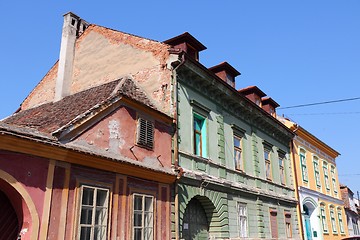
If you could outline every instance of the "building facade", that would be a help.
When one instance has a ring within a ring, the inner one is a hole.
[[[341,198],[341,194],[336,165],[336,157],[340,154],[300,126],[288,119],[278,118],[293,131],[296,135],[293,141],[292,150],[292,156],[294,160],[294,166],[297,188],[297,194],[301,210],[301,221],[304,234],[304,239],[308,240],[313,239],[341,239],[348,235],[346,217],[344,209],[344,204]]]
[[[341,194],[342,196],[342,200],[344,201],[344,205],[346,214],[347,224],[348,228],[349,236],[358,236],[360,235],[359,226],[360,222],[359,221],[359,214],[358,209],[359,211],[359,205],[358,200],[354,197],[354,193],[352,192],[350,188],[344,185],[340,185]]]
[[[175,140],[175,163],[182,175],[178,182],[176,191],[178,195],[176,223],[179,239],[240,239],[247,238],[284,239],[300,239],[298,225],[289,147],[293,134],[270,114],[235,88],[235,77],[240,73],[226,62],[208,69],[199,62],[199,52],[206,48],[190,34],[186,33],[164,42],[174,47],[171,52],[178,61],[174,63],[174,76],[177,132]],[[272,103],[269,99],[262,99],[265,107]]]

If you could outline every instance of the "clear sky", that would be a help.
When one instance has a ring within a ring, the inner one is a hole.
[[[0,1],[0,20],[1,24],[0,47],[0,79],[1,83],[0,102],[0,118],[4,118],[14,112],[29,93],[58,59],[63,19],[62,15],[71,11],[89,22],[152,39],[162,41],[188,31],[208,48],[200,54],[200,60],[207,68],[226,60],[243,74],[237,78],[237,88],[243,88],[255,84],[283,107],[309,103],[319,102],[360,97],[359,87],[360,63],[360,0],[335,1],[309,0],[297,1],[281,0],[265,1],[250,0],[206,1],[201,0],[193,1],[121,1],[117,0],[97,1],[72,1],[68,0],[56,1],[43,0],[29,1],[10,0],[12,1]],[[278,114],[287,116],[333,148],[342,154],[337,160],[340,181],[352,188],[353,192],[360,191],[360,159],[355,150],[359,147],[360,99],[332,104],[290,109],[278,109]]]

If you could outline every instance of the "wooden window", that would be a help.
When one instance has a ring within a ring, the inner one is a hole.
[[[238,202],[237,205],[238,223],[239,237],[247,237],[248,228],[247,227],[247,209],[246,204]]]
[[[305,150],[301,149],[300,152],[300,161],[302,173],[302,178],[304,182],[308,182],[308,175],[306,161],[306,154]]]
[[[338,219],[340,231],[341,234],[344,234],[345,233],[343,221],[341,208],[339,208],[337,209]]]
[[[194,154],[198,156],[205,157],[206,157],[207,153],[206,132],[206,123],[205,118],[197,114],[194,114],[193,121],[194,126],[193,126],[194,146]]]
[[[151,149],[153,148],[154,142],[154,125],[153,121],[139,117],[138,119],[137,138],[137,144],[144,147]]]
[[[323,171],[325,183],[325,186],[328,192],[330,189],[329,178],[328,174],[328,170],[327,163],[325,162],[323,162]]]
[[[319,189],[321,186],[320,176],[319,169],[318,158],[314,156],[313,160],[314,170],[316,184]]]
[[[154,201],[153,196],[140,194],[133,194],[133,240],[153,240],[154,236],[154,213],[153,209]]]
[[[334,194],[337,195],[337,186],[335,172],[335,168],[332,164],[331,167],[331,172],[332,182]]]
[[[325,206],[324,204],[320,204],[320,213],[322,226],[324,233],[328,233],[328,227],[326,219]]]
[[[235,169],[243,171],[244,169],[244,167],[242,155],[242,137],[238,136],[239,135],[235,135],[233,136],[234,144],[234,157]]]
[[[277,211],[274,209],[270,209],[270,220],[271,234],[272,238],[278,238],[278,230],[277,215]]]
[[[337,233],[337,226],[335,216],[334,207],[330,206],[330,218],[331,222],[332,230],[333,233]]]
[[[269,147],[265,146],[264,147],[264,153],[265,169],[265,175],[267,180],[271,180],[272,179],[271,168],[270,151],[271,151]]]
[[[279,160],[279,166],[280,180],[281,184],[285,185],[286,184],[285,173],[284,162],[285,156],[284,154],[279,152],[278,154]]]
[[[80,207],[78,235],[78,240],[103,240],[107,239],[108,208],[109,202],[109,189],[102,188],[91,186],[82,185],[80,189],[80,203],[81,203]]]
[[[291,220],[291,216],[290,212],[285,211],[285,221],[286,233],[286,237],[288,238],[292,238],[292,231]]]

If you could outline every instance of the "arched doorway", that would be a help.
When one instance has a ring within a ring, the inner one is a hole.
[[[11,203],[9,199],[5,194],[4,192],[0,191],[0,214],[1,212],[0,219],[0,240],[17,240],[19,235],[20,230],[19,221],[16,212]]]
[[[312,212],[310,212],[310,209],[305,205],[303,205],[304,215],[305,229],[306,239],[308,240],[312,240],[312,231],[310,217]]]
[[[195,198],[191,199],[186,208],[184,215],[183,223],[182,227],[183,239],[188,240],[208,240],[209,236],[209,225],[205,211],[200,201]]]

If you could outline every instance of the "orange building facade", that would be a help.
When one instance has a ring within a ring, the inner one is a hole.
[[[340,154],[336,151],[297,124],[286,119],[279,119],[296,134],[292,144],[292,153],[293,165],[297,195],[299,203],[299,210],[302,214],[299,214],[299,221],[302,225],[303,238],[307,240],[333,239],[331,240],[342,239],[348,235],[346,216],[344,209],[344,204],[341,198],[340,187],[336,165],[336,158]]]

